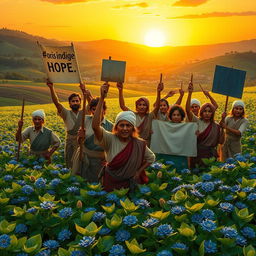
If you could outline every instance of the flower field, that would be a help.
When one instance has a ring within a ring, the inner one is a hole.
[[[149,184],[139,186],[133,194],[129,194],[125,189],[108,193],[103,190],[100,184],[89,184],[85,182],[78,176],[72,176],[69,170],[63,166],[63,147],[54,154],[52,165],[45,165],[44,159],[37,160],[27,154],[29,144],[23,144],[20,162],[15,161],[15,150],[17,146],[14,140],[14,136],[19,115],[20,107],[6,107],[0,108],[0,138],[1,142],[0,151],[0,256],[14,255],[21,256],[33,255],[42,256],[65,256],[106,255],[110,256],[139,255],[143,256],[200,255],[240,255],[251,256],[256,255],[256,150],[255,87],[246,89],[244,99],[247,105],[246,112],[251,123],[243,138],[243,153],[223,163],[217,162],[213,159],[205,160],[208,167],[193,174],[190,169],[184,169],[178,172],[174,169],[172,162],[156,162],[146,170],[150,180]],[[61,120],[56,114],[53,105],[43,105],[47,115],[47,126],[54,130],[64,142],[64,128]],[[112,121],[118,111],[116,99],[108,101],[108,109],[109,117]],[[43,106],[30,106],[25,109],[25,127],[30,124],[30,112]],[[219,104],[219,114],[224,103],[224,97],[217,99]],[[133,99],[129,99],[128,103],[132,107]]]

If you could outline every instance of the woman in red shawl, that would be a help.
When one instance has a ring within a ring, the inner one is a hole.
[[[114,189],[127,188],[134,189],[134,184],[138,183],[142,184],[147,183],[148,179],[144,171],[155,159],[155,155],[146,145],[145,141],[137,137],[136,128],[135,129],[136,119],[135,114],[131,111],[127,111],[121,112],[117,115],[114,127],[112,133],[107,131],[100,125],[101,119],[101,115],[104,99],[108,91],[109,86],[107,83],[101,86],[101,96],[99,101],[93,118],[92,125],[95,137],[95,143],[103,148],[105,152],[107,162],[100,175],[102,179],[103,186],[106,191],[113,191]]]
[[[136,127],[138,130],[139,136],[144,139],[147,143],[147,145],[150,145],[150,139],[152,131],[151,132],[152,120],[157,118],[158,113],[160,105],[161,93],[161,92],[164,88],[163,83],[159,83],[158,87],[157,88],[157,96],[153,111],[149,113],[149,101],[146,97],[142,97],[140,98],[135,102],[136,106],[136,112],[134,112],[136,116]],[[125,104],[123,93],[123,84],[121,83],[117,83],[117,87],[119,91],[119,101],[120,107],[123,111],[127,111],[130,110]]]
[[[218,155],[216,150],[218,144],[223,144],[224,138],[223,128],[218,124],[214,120],[214,116],[216,108],[211,103],[207,103],[203,104],[201,108],[200,107],[199,117],[195,116],[191,110],[190,106],[191,98],[193,91],[193,85],[194,84],[190,83],[188,89],[188,96],[186,104],[186,109],[188,120],[191,122],[197,122],[198,126],[197,141],[197,157],[191,158],[190,161],[190,167],[193,168],[197,166],[204,166],[202,159],[207,158],[215,157],[217,159]]]

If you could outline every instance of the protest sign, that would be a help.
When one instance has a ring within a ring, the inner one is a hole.
[[[43,61],[44,66],[47,74],[47,78],[53,83],[80,83],[81,81],[80,74],[78,66],[74,48],[73,44],[70,46],[59,46],[57,47],[45,46],[38,43],[41,50],[41,54]]]
[[[152,125],[152,129],[153,133],[151,137],[151,144],[150,149],[155,153],[182,156],[188,156],[192,157],[197,156],[197,141],[196,130],[198,129],[196,123],[174,123],[156,120],[153,120]]]
[[[244,71],[232,68],[216,65],[213,83],[212,92],[220,94],[237,98],[242,98],[243,90],[245,81],[246,71]]]
[[[103,59],[102,62],[102,68],[101,77],[101,81],[110,82],[118,82],[123,83],[125,79],[125,74],[126,62],[124,61],[119,61],[107,59]]]

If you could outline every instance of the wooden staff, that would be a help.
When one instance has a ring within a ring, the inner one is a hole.
[[[18,145],[17,157],[17,161],[19,161],[20,152],[21,144],[21,132],[20,130]],[[19,120],[23,121],[24,113],[24,109],[25,101],[23,97],[22,104],[21,119]],[[21,129],[22,131],[22,128]]]
[[[191,78],[190,82],[193,83],[193,73],[191,74]]]
[[[228,103],[229,97],[230,96],[226,96],[226,99],[224,111],[225,113],[227,110]]]
[[[162,73],[160,73],[160,83],[162,83]]]
[[[86,95],[84,90],[83,93],[83,104],[82,115],[81,128],[83,132],[85,129],[85,119],[86,103]],[[82,140],[80,140],[79,145],[80,143],[80,148],[79,157],[80,161],[83,161],[83,145],[84,141]]]

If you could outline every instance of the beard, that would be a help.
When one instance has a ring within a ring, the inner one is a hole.
[[[71,109],[75,111],[79,110],[80,106],[80,105],[75,104],[75,105],[70,106]]]

